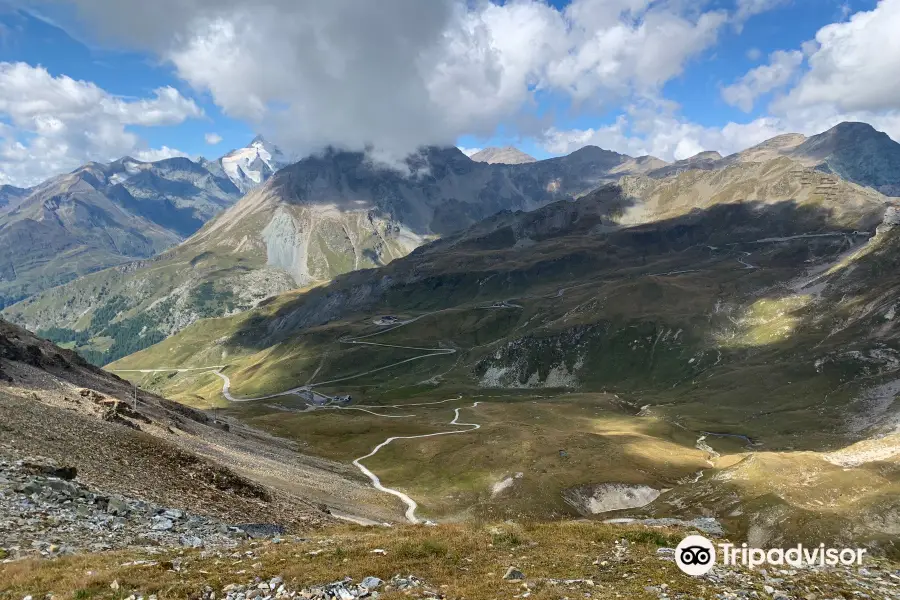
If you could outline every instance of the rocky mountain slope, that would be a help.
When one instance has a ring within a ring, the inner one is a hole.
[[[650,176],[660,178],[678,174],[691,169],[702,170],[709,170],[720,168],[722,157],[718,152],[712,151],[705,151],[685,159],[679,160],[671,164],[665,164],[648,172]]]
[[[88,500],[87,513],[104,508],[95,506],[100,495],[104,506],[112,506],[112,497],[118,497],[119,512],[112,510],[112,516],[124,516],[136,508],[127,498],[209,517],[231,525],[246,523],[277,523],[284,527],[299,529],[321,526],[331,519],[316,506],[320,503],[356,510],[377,517],[384,512],[375,498],[345,466],[300,455],[292,443],[274,438],[229,419],[222,419],[132,387],[128,382],[88,364],[75,353],[60,348],[6,322],[0,321],[0,461],[2,470],[25,475],[21,461],[35,462],[37,456],[60,468],[33,473],[78,480],[82,490],[37,481],[37,486],[50,486],[47,496],[57,492]],[[154,530],[163,534],[171,529],[163,522]],[[183,524],[179,515],[161,517]],[[19,530],[18,535],[42,535],[33,531]],[[145,504],[139,511],[141,517],[151,508]],[[95,531],[94,539],[84,543],[102,542]],[[40,548],[27,545],[26,554]],[[46,494],[36,488],[37,498]]]
[[[737,162],[759,162],[781,156],[788,157],[804,166],[813,167],[824,172],[834,174],[848,181],[873,188],[888,196],[900,196],[900,145],[883,132],[878,131],[867,123],[844,122],[820,134],[807,138],[800,134],[785,134],[701,168],[717,168]]]
[[[380,266],[405,255],[428,239],[458,230],[503,209],[530,210],[557,199],[571,198],[631,172],[641,172],[656,164],[588,146],[568,156],[524,165],[491,165],[470,160],[456,148],[428,149],[408,159],[408,174],[370,163],[363,154],[331,151],[310,157],[283,169],[178,247],[147,262],[131,264],[96,273],[9,308],[8,317],[65,344],[76,347],[94,362],[108,362],[156,342],[200,318],[229,314],[254,306],[268,296],[302,286],[315,285],[349,271]]]
[[[416,403],[443,402],[465,411],[459,423],[479,423],[479,430],[414,443],[437,472],[422,474],[417,461],[399,447],[367,465],[414,498],[423,512],[440,518],[584,515],[667,518],[715,517],[733,534],[770,547],[810,539],[839,543],[862,542],[890,550],[900,518],[896,385],[900,331],[895,327],[897,207],[881,194],[782,157],[763,163],[739,163],[718,171],[691,170],[662,180],[632,175],[572,202],[557,202],[531,212],[501,212],[462,232],[441,238],[378,270],[349,273],[325,286],[281,297],[251,312],[196,324],[159,344],[109,366],[114,369],[148,369],[172,361],[188,368],[222,364],[237,398],[273,394],[306,384],[327,397],[351,396],[353,403],[397,417],[358,416],[372,426],[349,440],[341,435],[347,420],[292,414],[304,408],[302,397],[289,396],[257,406],[231,405],[228,412],[284,436],[317,440],[312,449],[331,459],[348,461],[391,436],[446,430],[449,409],[416,408]],[[221,383],[210,372],[167,379],[161,374],[135,374],[141,383],[196,404],[222,404]],[[379,315],[392,315],[387,328]]]
[[[800,134],[783,134],[750,148],[723,158],[716,152],[705,152],[669,165],[664,165],[649,173],[655,177],[665,177],[690,169],[716,170],[741,162],[763,162],[786,156],[800,165],[836,175],[847,181],[872,188],[887,196],[900,196],[900,145],[884,133],[876,130],[870,124],[854,122],[843,122],[823,133],[808,138]]]
[[[535,158],[513,147],[506,147],[502,148],[494,147],[488,147],[470,156],[471,159],[478,162],[483,162],[491,164],[523,164],[536,162]]]
[[[790,156],[806,164],[813,165],[822,170],[836,174],[847,180],[874,188],[888,196],[900,196],[900,145],[884,133],[876,130],[870,124],[854,122],[844,122],[823,133],[810,137],[790,151]]]
[[[88,164],[69,174],[53,178],[30,190],[4,191],[7,207],[0,211],[0,305],[4,306],[87,273],[139,258],[148,257],[176,244],[193,233],[212,216],[235,201],[241,193],[227,178],[219,177],[187,158],[175,158],[149,163],[124,158],[109,164]]]

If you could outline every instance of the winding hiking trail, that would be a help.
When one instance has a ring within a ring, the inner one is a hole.
[[[360,462],[377,454],[380,450],[396,440],[418,439],[432,437],[464,433],[480,429],[481,425],[474,423],[463,423],[459,422],[461,408],[455,408],[454,413],[454,419],[448,424],[453,425],[470,427],[469,429],[445,431],[441,432],[411,436],[397,436],[391,437],[380,443],[369,453],[352,461],[355,466],[372,481],[374,487],[380,491],[393,495],[400,499],[407,507],[405,514],[408,521],[414,524],[421,522],[415,515],[418,506],[416,502],[406,494],[397,490],[383,486],[378,476]],[[474,402],[471,408],[477,407],[481,402]]]
[[[431,357],[457,353],[455,348],[428,348],[361,341],[387,333],[441,311],[433,311],[402,322],[392,327],[354,338],[339,338],[338,342],[344,344],[365,345],[421,351],[425,354],[395,362],[391,364],[351,375],[317,383],[312,382],[321,368],[321,363],[308,383],[277,393],[255,397],[236,397],[231,394],[231,379],[221,371],[228,365],[217,365],[205,367],[140,369],[120,369],[115,372],[135,372],[139,373],[172,372],[211,371],[223,380],[222,394],[229,402],[238,403],[272,399],[278,397],[308,392],[312,393],[313,388],[345,381],[392,368],[406,363]],[[370,458],[395,440],[416,439],[465,433],[479,429],[481,424],[459,422],[461,408],[454,408],[454,417],[448,425],[467,427],[469,429],[459,429],[412,436],[398,436],[390,437],[373,448],[372,452],[351,461],[372,483],[374,488],[397,497],[407,506],[405,516],[410,523],[417,524],[421,522],[415,515],[418,505],[414,500],[401,491],[383,486],[378,476],[362,464],[363,460]],[[371,405],[341,406],[330,404],[320,406],[310,405],[311,410],[358,410],[375,416],[387,418],[412,418],[416,415],[390,415],[375,412],[369,409],[406,408],[416,406],[429,406],[460,400],[460,397],[432,402],[375,406]],[[319,394],[330,402],[335,401],[333,397]],[[505,303],[494,308],[512,308]],[[481,402],[475,402],[470,408],[476,408]]]
[[[310,391],[317,387],[342,382],[396,367],[403,364],[436,356],[454,354],[458,351],[453,348],[427,348],[362,341],[366,339],[385,334],[417,321],[425,317],[452,309],[445,309],[437,311],[429,312],[399,323],[394,326],[362,336],[339,338],[338,343],[347,344],[376,346],[421,351],[425,354],[402,360],[380,367],[351,375],[330,380],[313,383],[312,380],[321,368],[320,364],[310,381],[303,385],[294,387],[277,393],[253,397],[236,397],[231,394],[231,379],[221,371],[229,365],[218,365],[202,367],[180,368],[172,367],[145,369],[118,369],[113,372],[129,372],[142,373],[171,372],[212,371],[223,380],[222,394],[230,402],[238,403],[272,399],[278,397],[297,394]],[[323,398],[334,399],[322,394]]]

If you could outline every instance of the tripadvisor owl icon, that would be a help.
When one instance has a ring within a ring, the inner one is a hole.
[[[701,535],[690,535],[683,539],[675,549],[675,560],[678,567],[685,573],[692,576],[698,576],[706,573],[714,566],[716,559],[715,548],[711,541]]]

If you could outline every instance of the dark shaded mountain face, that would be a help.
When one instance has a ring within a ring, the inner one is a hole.
[[[283,169],[274,176],[267,187],[268,195],[279,202],[292,205],[334,205],[344,211],[371,210],[410,229],[418,235],[445,234],[464,228],[498,211],[512,209],[531,210],[552,201],[575,197],[619,176],[614,169],[633,159],[628,156],[588,146],[568,156],[525,164],[489,164],[473,161],[456,148],[427,148],[406,160],[407,172],[373,164],[363,153],[331,151],[304,159]]]
[[[118,170],[111,178],[117,183],[109,189],[120,198],[122,206],[136,214],[175,232],[182,238],[188,237],[214,216],[232,204],[242,193],[228,178],[211,172],[203,166],[188,159],[179,157],[151,163],[146,168],[133,169],[131,175],[126,164],[124,173]]]
[[[29,189],[21,188],[9,185],[2,185],[0,188],[0,215],[15,208],[22,199],[27,196]]]
[[[284,320],[272,323],[270,343],[277,343],[292,330],[341,318],[354,311],[389,310],[386,306],[377,308],[379,302],[398,303],[398,308],[426,307],[443,308],[493,295],[516,294],[529,287],[552,287],[556,283],[575,282],[621,264],[632,268],[654,253],[662,253],[656,266],[666,265],[688,270],[703,252],[712,252],[715,261],[727,262],[720,250],[741,268],[752,270],[738,260],[743,254],[728,247],[732,244],[774,244],[775,249],[810,246],[818,236],[838,238],[835,247],[845,247],[853,231],[874,231],[881,222],[893,224],[896,212],[882,195],[809,168],[803,169],[784,157],[760,164],[738,164],[716,171],[694,171],[661,180],[638,176],[625,177],[619,184],[608,184],[573,201],[556,201],[532,211],[502,210],[466,229],[417,248],[406,257],[376,271],[362,271],[341,276],[330,285],[312,290],[292,304],[298,310],[283,309]],[[533,262],[535,272],[511,276],[505,269],[518,270]],[[788,252],[783,258],[798,269],[805,263],[797,257]],[[428,289],[442,290],[429,298]]]
[[[0,197],[7,209],[0,208],[0,306],[6,306],[40,291],[93,271],[139,258],[148,257],[176,244],[193,233],[215,214],[233,203],[241,193],[227,178],[217,176],[188,158],[175,158],[149,163],[124,158],[107,165],[91,163],[69,174],[53,178],[30,190],[4,188]]]
[[[816,166],[822,170],[836,174],[847,180],[874,188],[888,196],[900,196],[900,145],[883,132],[878,131],[868,124],[855,122],[844,122],[823,133],[810,137],[789,153],[791,157]]]

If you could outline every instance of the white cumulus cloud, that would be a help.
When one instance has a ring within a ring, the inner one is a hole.
[[[841,111],[871,111],[900,110],[900,36],[900,0],[881,0],[873,10],[855,13],[848,21],[831,24],[818,30],[808,58],[809,69],[798,84],[778,107],[783,110],[820,105],[830,105]]]
[[[153,162],[170,158],[179,157],[188,157],[188,155],[181,151],[164,145],[160,148],[155,148],[140,150],[132,154],[132,157],[138,160],[146,162]]]
[[[90,82],[75,80],[63,75],[54,77],[46,69],[22,63],[1,62],[0,67],[0,115],[10,123],[0,131],[0,182],[21,185],[34,185],[49,176],[70,170],[90,161],[109,161],[128,154],[155,152],[160,156],[177,152],[169,147],[151,152],[137,135],[127,129],[129,125],[153,126],[178,124],[188,118],[203,116],[200,108],[172,87],[155,89],[153,97],[133,100],[114,96]]]
[[[223,139],[221,136],[216,133],[212,132],[210,133],[206,133],[204,137],[207,144],[212,145],[216,145],[220,143]]]
[[[803,53],[799,51],[775,51],[770,55],[768,64],[757,67],[749,71],[735,83],[721,89],[723,99],[729,104],[748,112],[752,110],[755,102],[758,97],[788,85],[797,73],[803,62]]]
[[[731,122],[722,127],[706,127],[675,116],[672,106],[652,105],[632,108],[628,113],[620,116],[615,123],[603,127],[572,130],[558,130],[552,128],[545,132],[543,146],[549,152],[556,154],[566,154],[586,145],[595,145],[633,156],[651,155],[669,161],[684,159],[703,151],[716,151],[726,155],[742,150],[784,132],[782,123],[775,119],[761,118],[745,124]]]

